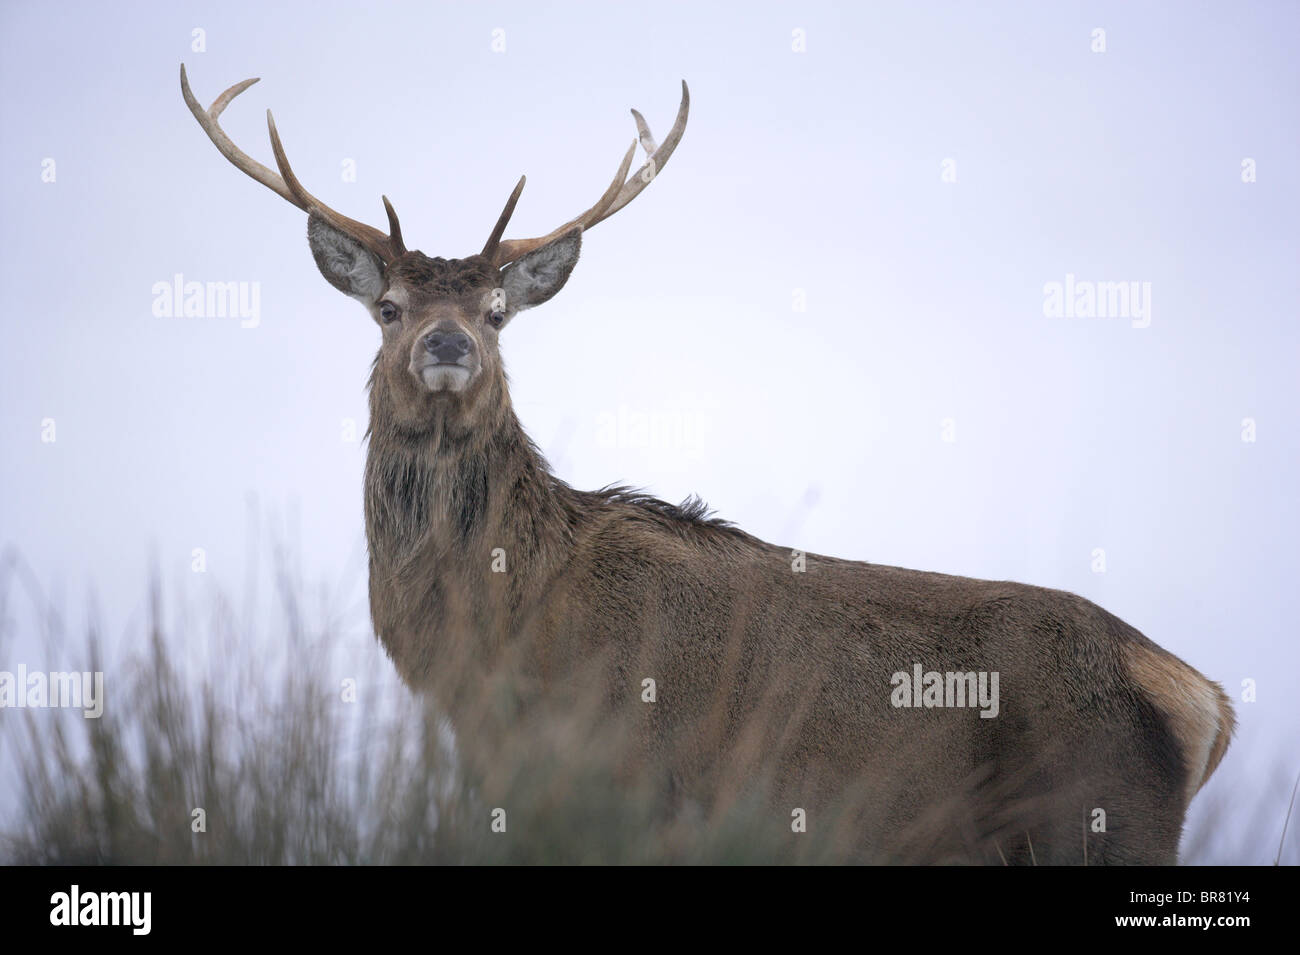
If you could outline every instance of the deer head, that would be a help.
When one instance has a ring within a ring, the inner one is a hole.
[[[278,174],[239,150],[220,127],[219,116],[234,98],[259,80],[249,79],[230,87],[205,111],[191,91],[183,64],[180,73],[184,100],[217,149],[240,170],[308,213],[308,240],[317,265],[329,284],[363,303],[383,333],[371,383],[373,408],[381,408],[384,425],[403,435],[421,435],[436,427],[469,432],[494,410],[507,407],[505,378],[498,348],[498,335],[517,313],[547,301],[564,286],[578,259],[582,233],[629,204],[665,165],[685,131],[690,97],[684,80],[679,111],[667,138],[658,146],[641,114],[632,109],[647,161],[629,178],[637,140],[628,148],[610,185],[591,208],[542,237],[504,240],[504,233],[526,181],[521,176],[481,252],[461,259],[433,257],[405,248],[397,215],[386,195],[387,233],[337,213],[308,192],[293,173],[269,109],[267,122]]]

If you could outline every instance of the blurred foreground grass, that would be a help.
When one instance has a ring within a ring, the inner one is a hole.
[[[837,850],[814,835],[793,840],[787,826],[739,801],[705,819],[670,810],[670,794],[622,775],[619,731],[576,712],[521,722],[505,751],[493,751],[492,796],[463,769],[475,739],[457,739],[429,703],[401,687],[373,637],[347,637],[305,625],[298,599],[281,576],[275,647],[242,629],[225,604],[214,607],[203,622],[165,626],[158,586],[153,589],[147,621],[122,641],[126,652],[114,660],[93,625],[82,640],[68,640],[62,616],[26,586],[40,610],[43,657],[76,660],[70,666],[29,662],[29,669],[105,670],[105,709],[100,719],[85,719],[80,709],[0,709],[0,771],[13,785],[11,818],[0,823],[0,864],[321,864],[666,863],[801,861],[836,858]],[[0,562],[0,661],[8,661],[16,624],[10,610],[16,564]],[[341,656],[368,660],[369,672],[338,663]],[[198,665],[181,664],[197,642],[204,645]]]
[[[0,766],[12,784],[12,817],[0,829],[0,862],[11,864],[305,864],[809,863],[845,861],[846,851],[829,824],[794,837],[785,818],[744,797],[705,811],[684,811],[669,792],[622,772],[624,741],[617,730],[577,709],[513,725],[507,749],[493,751],[491,779],[465,771],[477,741],[456,737],[429,705],[397,684],[374,640],[304,625],[297,596],[281,578],[278,655],[249,633],[222,606],[212,609],[205,628],[165,624],[157,586],[138,633],[127,633],[122,659],[108,659],[97,629],[89,627],[72,670],[105,670],[106,707],[101,719],[84,719],[79,710],[0,709]],[[1183,838],[1183,863],[1272,862],[1285,811],[1276,787],[1228,786],[1221,780]],[[0,567],[0,665],[4,670],[16,627],[9,602],[15,563]],[[371,672],[355,677],[350,701],[337,664],[339,650],[371,661]],[[61,644],[62,623],[50,607],[43,607],[45,643]],[[198,640],[208,652],[199,665],[184,665],[179,659]],[[1246,806],[1223,795],[1246,789],[1255,800]],[[1294,831],[1282,861],[1295,862]]]

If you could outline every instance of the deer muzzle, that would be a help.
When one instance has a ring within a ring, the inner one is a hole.
[[[422,333],[413,346],[410,370],[430,392],[458,392],[464,390],[481,369],[481,363],[475,341],[464,329],[453,323],[441,323]]]

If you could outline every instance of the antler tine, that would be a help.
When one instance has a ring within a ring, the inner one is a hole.
[[[324,219],[335,228],[349,235],[386,263],[391,262],[405,252],[400,239],[400,225],[396,225],[396,213],[385,197],[384,202],[391,226],[395,225],[395,234],[391,237],[372,227],[343,215],[326,206],[309,193],[297,178],[290,166],[269,108],[267,114],[268,129],[276,162],[284,182],[295,197],[295,204]]]
[[[387,196],[383,194],[381,198],[385,208],[389,224],[389,240],[395,251],[400,255],[406,251],[402,237],[400,223],[394,208]]]
[[[217,98],[209,110],[204,110],[189,86],[185,65],[181,63],[180,78],[183,96],[187,105],[204,131],[223,156],[244,173],[274,191],[288,201],[303,208],[278,175],[267,167],[240,150],[228,137],[218,123],[219,116],[233,99],[252,85],[259,82],[260,78],[251,78],[232,85]]]
[[[625,182],[635,153],[635,140],[627,151],[612,181],[600,198],[590,209],[543,236],[525,240],[512,240],[500,241],[497,230],[503,230],[517,199],[517,193],[522,187],[522,181],[507,204],[506,211],[498,222],[493,238],[497,238],[497,245],[490,241],[483,254],[488,256],[490,247],[494,249],[490,257],[495,267],[500,267],[543,245],[576,227],[587,228],[593,225],[616,198]]]
[[[259,80],[255,78],[244,80],[230,87],[219,96],[208,110],[203,109],[189,86],[185,65],[181,64],[180,75],[183,97],[201,127],[222,155],[245,174],[267,187],[300,209],[319,216],[360,243],[385,263],[389,263],[405,252],[396,213],[385,196],[384,203],[388,216],[391,235],[338,213],[323,204],[303,188],[290,168],[268,109],[268,124],[279,170],[278,174],[240,150],[221,128],[217,119],[234,98]]]
[[[496,256],[499,243],[506,227],[513,214],[516,205],[526,181],[526,176],[521,176],[516,186],[512,192],[489,238],[482,251],[481,255],[491,260]]]
[[[638,129],[638,137],[647,156],[652,155],[658,147],[652,133],[649,129],[643,116],[639,111],[634,108],[631,111]]]
[[[674,123],[661,145],[655,146],[653,137],[641,114],[633,108],[632,113],[637,123],[640,140],[649,155],[646,161],[633,177],[623,188],[618,197],[601,218],[607,218],[620,210],[634,199],[667,163],[683,136],[689,113],[690,99],[687,84],[682,80],[682,97]]]
[[[528,239],[499,241],[490,257],[496,267],[500,267],[549,242],[575,227],[589,229],[620,210],[634,199],[666,164],[684,134],[689,112],[689,90],[683,79],[681,101],[676,119],[663,143],[658,146],[644,119],[637,110],[631,110],[638,129],[638,140],[647,153],[648,159],[629,180],[628,174],[637,144],[633,142],[626,154],[615,177],[598,202],[585,212],[544,236]],[[512,212],[517,193],[506,206]],[[504,228],[504,222],[499,220],[497,226],[499,230]],[[488,256],[490,246],[483,251]]]

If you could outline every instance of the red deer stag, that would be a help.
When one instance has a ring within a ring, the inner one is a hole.
[[[232,85],[205,111],[194,96],[181,66],[182,95],[205,133],[229,162],[308,214],[309,247],[325,280],[366,307],[383,337],[369,382],[370,426],[365,482],[370,604],[375,631],[407,684],[444,698],[454,724],[472,672],[485,683],[508,656],[537,687],[582,683],[600,696],[600,718],[632,725],[638,765],[651,765],[680,806],[704,807],[759,783],[788,826],[792,814],[837,819],[859,858],[896,861],[1174,863],[1187,806],[1223,757],[1235,722],[1222,688],[1111,614],[1071,593],[823,557],[765,543],[705,513],[698,500],[675,506],[623,488],[579,492],[552,474],[513,412],[499,348],[500,335],[518,313],[548,301],[564,286],[578,259],[583,234],[630,203],[664,167],[684,134],[690,102],[685,82],[676,122],[658,146],[641,115],[633,111],[647,161],[630,176],[635,140],[607,189],[590,209],[542,237],[506,240],[504,233],[525,182],[520,178],[480,253],[452,260],[406,250],[395,210],[386,197],[387,233],[339,214],[309,193],[293,173],[268,110],[267,121],[278,174],[238,149],[218,125],[221,112],[256,79]],[[653,704],[642,692],[654,680]]]

